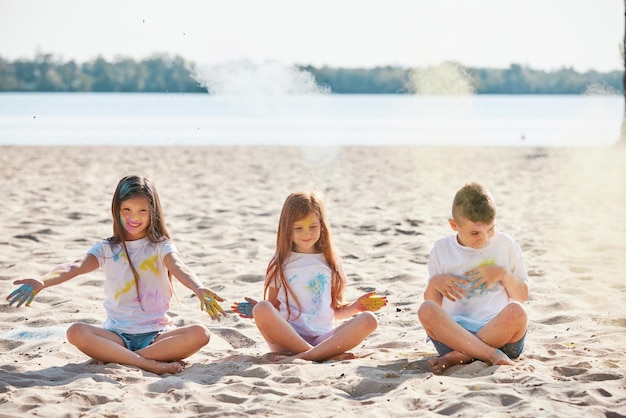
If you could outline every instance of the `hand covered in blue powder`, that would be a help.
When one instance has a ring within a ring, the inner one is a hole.
[[[502,282],[503,278],[506,276],[507,272],[504,268],[496,265],[484,265],[486,266],[481,266],[465,273],[465,277],[470,281],[469,291],[474,295],[478,293],[483,294],[499,282]]]
[[[252,311],[257,302],[257,301],[251,298],[245,297],[245,301],[239,302],[235,302],[231,307],[234,313],[238,313],[240,317],[245,318],[253,318]]]
[[[16,284],[22,284],[19,288],[13,291],[6,299],[9,303],[10,306],[17,302],[16,308],[20,308],[25,302],[25,306],[29,306],[33,300],[36,294],[40,291],[43,286],[37,281],[32,279],[26,280],[18,280],[13,283]]]

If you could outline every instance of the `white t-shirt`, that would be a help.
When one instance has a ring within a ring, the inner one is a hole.
[[[134,266],[139,275],[139,295],[129,263],[121,245],[111,244],[106,240],[99,241],[88,252],[96,257],[105,274],[104,294],[105,298],[104,305],[107,317],[103,325],[104,329],[116,329],[124,333],[135,334],[162,330],[173,324],[167,313],[170,307],[172,295],[172,289],[163,260],[166,255],[178,251],[170,240],[157,243],[152,243],[147,237],[140,240],[126,242],[127,247]]]
[[[428,263],[430,277],[439,274],[449,274],[465,279],[464,273],[481,266],[492,265],[497,265],[507,270],[515,277],[528,283],[527,273],[524,266],[521,250],[515,241],[508,235],[497,230],[485,248],[475,249],[464,246],[458,243],[456,234],[439,239],[431,250]],[[444,297],[442,307],[449,314],[466,329],[475,332],[481,328],[503,309],[510,300],[503,284],[499,282],[488,289],[476,289],[461,299],[453,302]]]
[[[331,293],[331,270],[327,263],[323,254],[305,254],[292,252],[289,258],[283,265],[283,271],[292,292],[289,296],[290,317],[287,314],[287,303],[282,287],[278,281],[278,299],[280,303],[280,313],[300,335],[306,338],[321,336],[333,329],[334,311],[331,305],[332,300]],[[299,308],[294,298],[294,294],[299,304]]]

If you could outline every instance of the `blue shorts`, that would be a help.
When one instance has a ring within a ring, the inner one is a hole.
[[[518,358],[524,349],[526,332],[523,337],[519,341],[507,344],[498,349],[503,352],[511,359]],[[454,350],[442,343],[431,338],[430,339],[434,345],[440,357],[453,351]],[[471,334],[475,334],[474,332]]]
[[[137,334],[130,334],[121,332],[114,329],[109,331],[111,331],[117,334],[123,341],[127,349],[133,351],[137,351],[142,349],[150,345],[155,339],[159,335],[164,331],[156,331]]]

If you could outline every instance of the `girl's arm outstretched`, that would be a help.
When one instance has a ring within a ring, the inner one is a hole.
[[[212,319],[216,319],[220,320],[220,314],[226,317],[225,313],[218,303],[225,301],[211,290],[201,285],[194,271],[184,264],[177,253],[170,253],[165,256],[164,261],[166,268],[186,287],[193,291],[200,300],[200,306],[201,310],[206,310]]]
[[[359,313],[366,311],[376,312],[388,303],[386,296],[375,296],[377,292],[369,292],[360,297],[354,302],[335,309],[335,319],[344,319],[349,318]]]
[[[95,270],[99,267],[98,260],[92,254],[87,254],[81,259],[58,265],[39,279],[25,279],[13,281],[15,285],[22,285],[9,295],[6,299],[12,305],[17,302],[18,309],[25,302],[25,306],[29,306],[36,294],[45,288],[63,283],[79,275],[85,274]]]

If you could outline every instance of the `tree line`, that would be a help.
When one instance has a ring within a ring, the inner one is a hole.
[[[128,58],[121,58],[110,62],[100,57],[88,62],[63,61],[50,54],[39,54],[34,59],[9,61],[0,57],[0,92],[159,92],[182,93],[207,93],[206,89],[193,77],[197,65],[178,56],[158,55],[138,61]],[[507,69],[465,68],[458,66],[461,75],[467,79],[475,94],[624,94],[623,81],[624,74],[621,70],[604,73],[593,71],[580,73],[568,68],[547,72],[512,63]],[[415,86],[416,69],[389,66],[373,68],[351,68],[315,67],[308,65],[298,68],[310,73],[319,85],[336,94],[421,94]],[[446,85],[448,80],[444,79],[439,82]],[[438,72],[436,67],[431,72]]]

